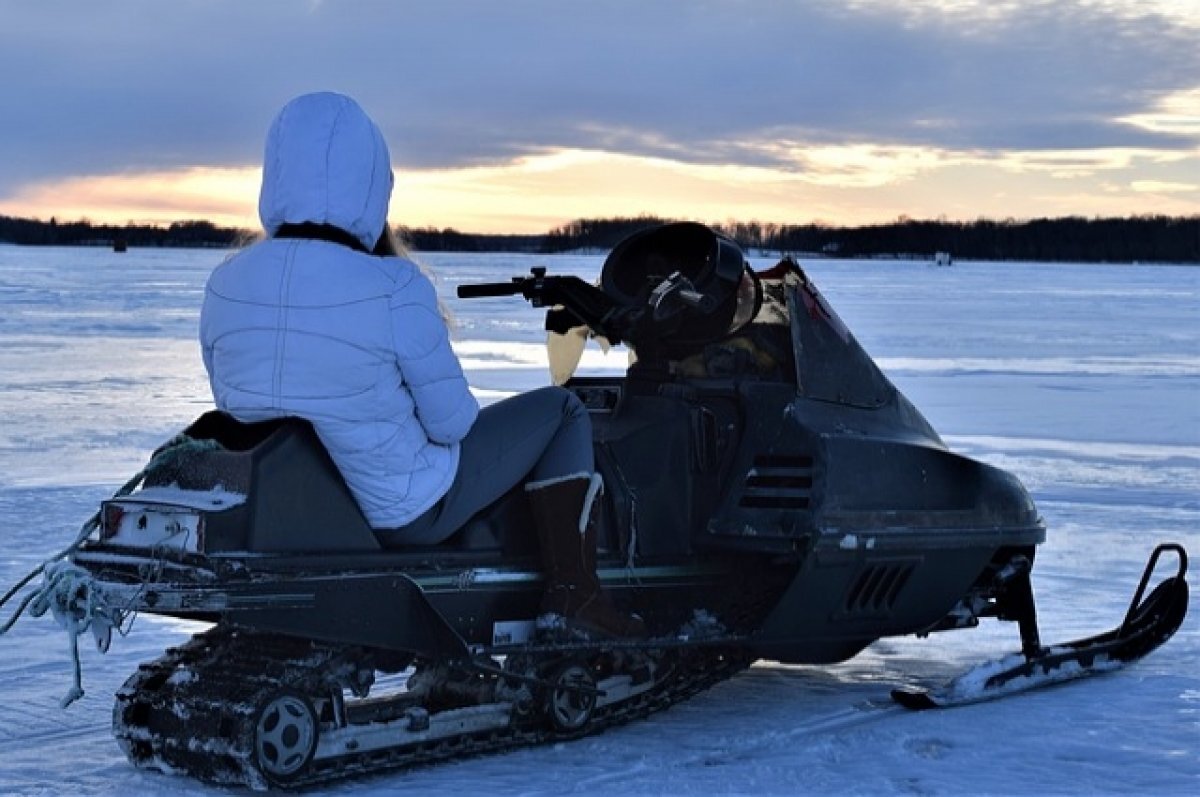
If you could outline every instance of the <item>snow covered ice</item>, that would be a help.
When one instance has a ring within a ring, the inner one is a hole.
[[[1148,553],[1158,541],[1174,540],[1200,552],[1200,267],[955,262],[951,269],[917,262],[811,261],[803,264],[866,348],[954,449],[1014,472],[1030,489],[1050,529],[1033,571],[1044,640],[1051,644],[1107,630],[1120,623]],[[1020,647],[1015,624],[987,621],[978,629],[917,638],[886,639],[841,666],[805,667],[764,663],[665,713],[585,740],[336,785],[317,794],[911,794],[1191,794],[1200,786],[1200,624],[1195,610],[1172,640],[1140,663],[1080,683],[942,712],[911,714],[888,704],[888,690],[905,682],[932,685]],[[204,280],[223,252],[0,248],[0,588],[4,589],[70,540],[99,503],[143,465],[150,452],[211,405],[194,333]],[[86,697],[64,712],[57,705],[71,680],[65,635],[49,618],[24,618],[0,642],[0,793],[22,795],[210,794],[214,791],[190,780],[137,771],[127,764],[108,731],[113,693],[137,665],[186,638],[197,626],[144,615],[104,656],[82,644]],[[544,264],[554,273],[598,274],[601,256],[427,255],[458,324],[456,347],[482,402],[546,383],[541,316],[518,299],[455,300],[460,283],[503,280]],[[625,351],[602,352],[592,344],[584,355],[583,372],[617,372],[625,367]]]

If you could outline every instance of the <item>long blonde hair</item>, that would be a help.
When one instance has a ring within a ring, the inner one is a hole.
[[[395,229],[385,223],[384,229],[372,250],[371,254],[382,257],[393,256],[404,258],[415,265],[436,287],[438,277],[428,266],[412,256],[410,248]],[[437,301],[439,313],[449,329],[454,330],[454,319],[449,309],[439,296]]]

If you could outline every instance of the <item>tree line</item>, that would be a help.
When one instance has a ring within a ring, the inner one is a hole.
[[[35,219],[0,216],[0,242],[29,245],[108,246],[121,242],[130,247],[233,247],[248,239],[251,234],[244,230],[218,226],[202,220],[176,222],[166,226],[128,224],[123,226],[92,223],[86,220],[60,222],[53,216],[48,222]]]
[[[1041,261],[1200,263],[1200,215],[1187,217],[1151,216],[1108,218],[1059,217],[1028,220],[924,221],[901,218],[892,223],[850,227],[820,224],[792,225],[752,222],[729,222],[712,226],[745,248],[823,257],[900,257],[931,258],[940,251],[964,259]],[[633,231],[666,221],[655,217],[577,220],[552,230],[546,235],[545,250],[553,252],[592,248],[607,249]]]
[[[546,253],[545,244],[545,234],[492,234],[466,233],[450,228],[449,229],[396,227],[397,236],[410,248],[417,251],[495,252],[521,252]]]
[[[1120,218],[1061,217],[1026,220],[980,220],[963,222],[901,218],[892,223],[845,227],[817,223],[798,225],[731,221],[711,226],[748,249],[826,257],[899,257],[930,258],[940,251],[960,259],[1043,261],[1200,263],[1200,215],[1179,217],[1149,215]],[[248,230],[218,226],[206,221],[181,221],[165,227],[149,225],[98,225],[85,221],[61,222],[0,216],[0,242],[31,245],[123,245],[131,247],[234,247],[253,238]],[[402,239],[416,251],[508,252],[555,253],[578,251],[606,251],[632,232],[672,220],[653,216],[577,219],[540,234],[484,234],[461,232],[452,228],[396,228]]]

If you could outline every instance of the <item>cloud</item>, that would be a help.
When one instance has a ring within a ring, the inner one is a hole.
[[[769,163],[771,141],[781,136],[818,146],[877,142],[899,146],[1001,149],[1195,146],[1196,131],[1167,124],[1118,123],[1162,112],[1156,101],[1169,93],[1196,90],[1200,66],[1193,30],[1156,14],[1115,13],[1121,5],[1077,0],[895,4],[863,0],[845,7],[819,2],[776,3],[603,1],[586,4],[549,2],[399,4],[374,0],[295,4],[281,0],[166,3],[132,0],[100,4],[78,0],[69,10],[6,1],[0,43],[0,68],[7,78],[3,101],[21,123],[0,126],[6,185],[43,176],[204,165],[248,165],[257,162],[263,132],[275,110],[291,95],[327,87],[355,94],[384,127],[402,165],[437,167],[499,162],[551,148],[611,149],[711,164],[753,154]]]
[[[1171,193],[1179,193],[1200,192],[1200,184],[1149,180],[1139,180],[1131,183],[1131,187],[1135,192],[1156,194]]]
[[[957,217],[1024,214],[1035,194],[1056,207],[1197,210],[1180,174],[1197,166],[1200,148],[1200,10],[1189,0],[911,0],[744,2],[733,0],[601,0],[585,4],[538,0],[460,0],[403,4],[382,0],[262,0],[59,2],[55,6],[0,0],[0,104],[0,213],[32,208],[64,215],[103,205],[120,221],[203,215],[228,223],[253,223],[254,181],[266,128],[280,104],[302,92],[327,88],[355,95],[386,131],[405,194],[397,199],[410,223],[455,224],[467,229],[542,229],[576,215],[644,211],[717,220],[726,218],[879,220],[928,208]]]
[[[1189,138],[1196,142],[1200,142],[1200,86],[1194,89],[1171,93],[1158,99],[1151,108],[1145,111],[1120,118],[1116,121],[1151,131],[1172,134]]]

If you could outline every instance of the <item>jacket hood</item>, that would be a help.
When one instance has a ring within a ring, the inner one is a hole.
[[[371,250],[385,227],[393,181],[388,149],[380,130],[353,99],[339,94],[326,92],[303,95],[289,102],[277,115],[267,135],[258,212],[265,231],[273,236],[283,224],[315,223],[332,225],[348,232]]]

